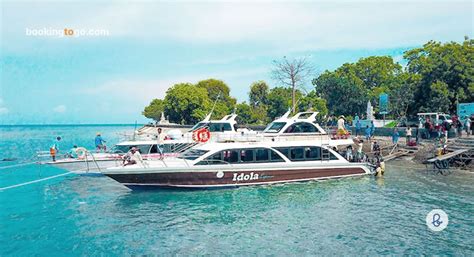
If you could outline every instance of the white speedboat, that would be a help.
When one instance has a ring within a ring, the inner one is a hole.
[[[250,185],[258,185],[348,177],[367,175],[371,173],[369,166],[363,163],[351,163],[327,145],[322,145],[314,141],[303,141],[275,141],[232,143],[208,143],[194,147],[177,157],[161,160],[144,161],[134,165],[106,169],[103,174],[130,188],[141,187],[168,187],[201,188],[228,187]]]
[[[72,171],[85,172],[99,172],[104,169],[111,167],[120,166],[122,163],[122,157],[129,151],[131,147],[137,147],[142,155],[143,159],[159,159],[178,156],[177,155],[198,144],[200,140],[196,140],[196,131],[206,128],[210,135],[209,140],[214,141],[225,140],[233,137],[232,135],[244,133],[248,135],[253,133],[248,130],[244,129],[237,130],[236,114],[225,115],[221,120],[210,120],[210,114],[202,121],[193,126],[188,132],[182,133],[176,130],[169,130],[166,134],[165,140],[159,144],[155,134],[158,127],[154,129],[155,133],[143,134],[139,138],[145,140],[130,140],[121,142],[115,145],[110,152],[104,153],[99,153],[80,147],[76,150],[77,154],[77,158],[73,158],[66,154],[57,156],[56,161],[43,161],[42,164],[50,165]],[[38,152],[38,157],[50,158],[49,152]]]
[[[226,115],[221,120],[210,120],[210,114],[202,121],[198,123],[185,133],[173,133],[177,131],[168,131],[166,138],[160,145],[156,139],[125,141],[115,145],[110,153],[97,153],[85,151],[77,158],[58,158],[55,162],[49,161],[44,163],[70,170],[85,170],[89,172],[99,172],[106,168],[120,166],[122,157],[126,153],[134,146],[138,148],[144,159],[148,160],[174,157],[199,144],[203,143],[196,139],[196,133],[205,128],[209,133],[209,137],[207,142],[230,143],[235,142],[273,142],[296,141],[304,140],[334,147],[349,145],[354,143],[351,138],[336,138],[326,132],[319,124],[315,122],[315,118],[318,112],[302,112],[290,117],[288,112],[268,125],[263,132],[258,132],[246,129],[238,129],[236,120],[237,114]],[[153,138],[153,135],[147,135],[147,138]]]

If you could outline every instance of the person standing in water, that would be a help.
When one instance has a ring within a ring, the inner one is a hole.
[[[50,147],[50,154],[52,158],[52,161],[55,162],[56,160],[56,155],[58,154],[60,147],[59,149],[59,144],[61,140],[61,138],[59,135]]]
[[[105,146],[106,141],[101,137],[101,133],[97,133],[96,138],[95,136],[95,141],[96,151],[99,152],[103,149],[105,153],[106,151],[106,144]]]

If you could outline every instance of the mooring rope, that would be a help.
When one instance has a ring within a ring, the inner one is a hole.
[[[15,188],[32,184],[37,183],[55,178],[65,176],[74,173],[74,171],[70,171],[72,172],[68,172],[52,176],[44,178],[31,181],[18,184],[5,187],[1,188],[0,187],[0,191],[2,191]]]
[[[39,162],[35,161],[33,162],[22,163],[16,164],[5,166],[0,166],[0,170],[12,168],[17,167],[25,166],[35,164]]]

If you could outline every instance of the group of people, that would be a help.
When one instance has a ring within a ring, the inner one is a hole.
[[[60,145],[62,140],[62,136],[57,136],[51,145],[50,144],[49,152],[53,162],[55,162],[58,155],[60,151]],[[95,143],[96,151],[98,152],[102,151],[106,152],[107,148],[105,144],[107,142],[101,137],[101,133],[97,133],[95,139]],[[82,156],[83,154],[81,151],[82,147],[78,147],[77,145],[73,145],[73,146],[69,151],[64,153],[63,156],[65,156],[71,158],[78,158]]]
[[[464,121],[461,121],[458,116],[454,115],[452,117],[453,128],[456,130],[458,137],[462,137],[464,130],[468,137],[473,134],[474,134],[474,127],[473,120],[471,120],[471,117],[467,116],[465,117]]]

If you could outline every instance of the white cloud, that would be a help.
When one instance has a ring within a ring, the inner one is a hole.
[[[105,4],[58,3],[48,2],[35,5],[7,5],[3,22],[8,25],[4,34],[23,33],[25,27],[46,27],[97,28],[109,30],[112,37],[146,40],[147,42],[180,41],[193,44],[217,44],[256,43],[287,50],[301,50],[347,48],[383,48],[418,45],[430,40],[462,40],[464,35],[472,36],[473,3],[469,1],[369,1],[265,2],[120,2]]]
[[[91,21],[90,25],[107,24],[109,30],[121,37],[142,37],[148,39],[168,39],[198,43],[227,43],[258,42],[272,46],[296,48],[359,48],[404,46],[423,43],[432,39],[442,39],[461,40],[465,34],[472,34],[472,2],[416,2],[401,1],[399,2],[373,2],[303,2],[293,3],[289,2],[269,3],[175,3],[120,5],[114,5],[105,9]],[[118,13],[121,18],[116,19]]]
[[[53,108],[53,110],[54,112],[59,113],[65,113],[67,109],[68,108],[64,105],[59,105]]]

